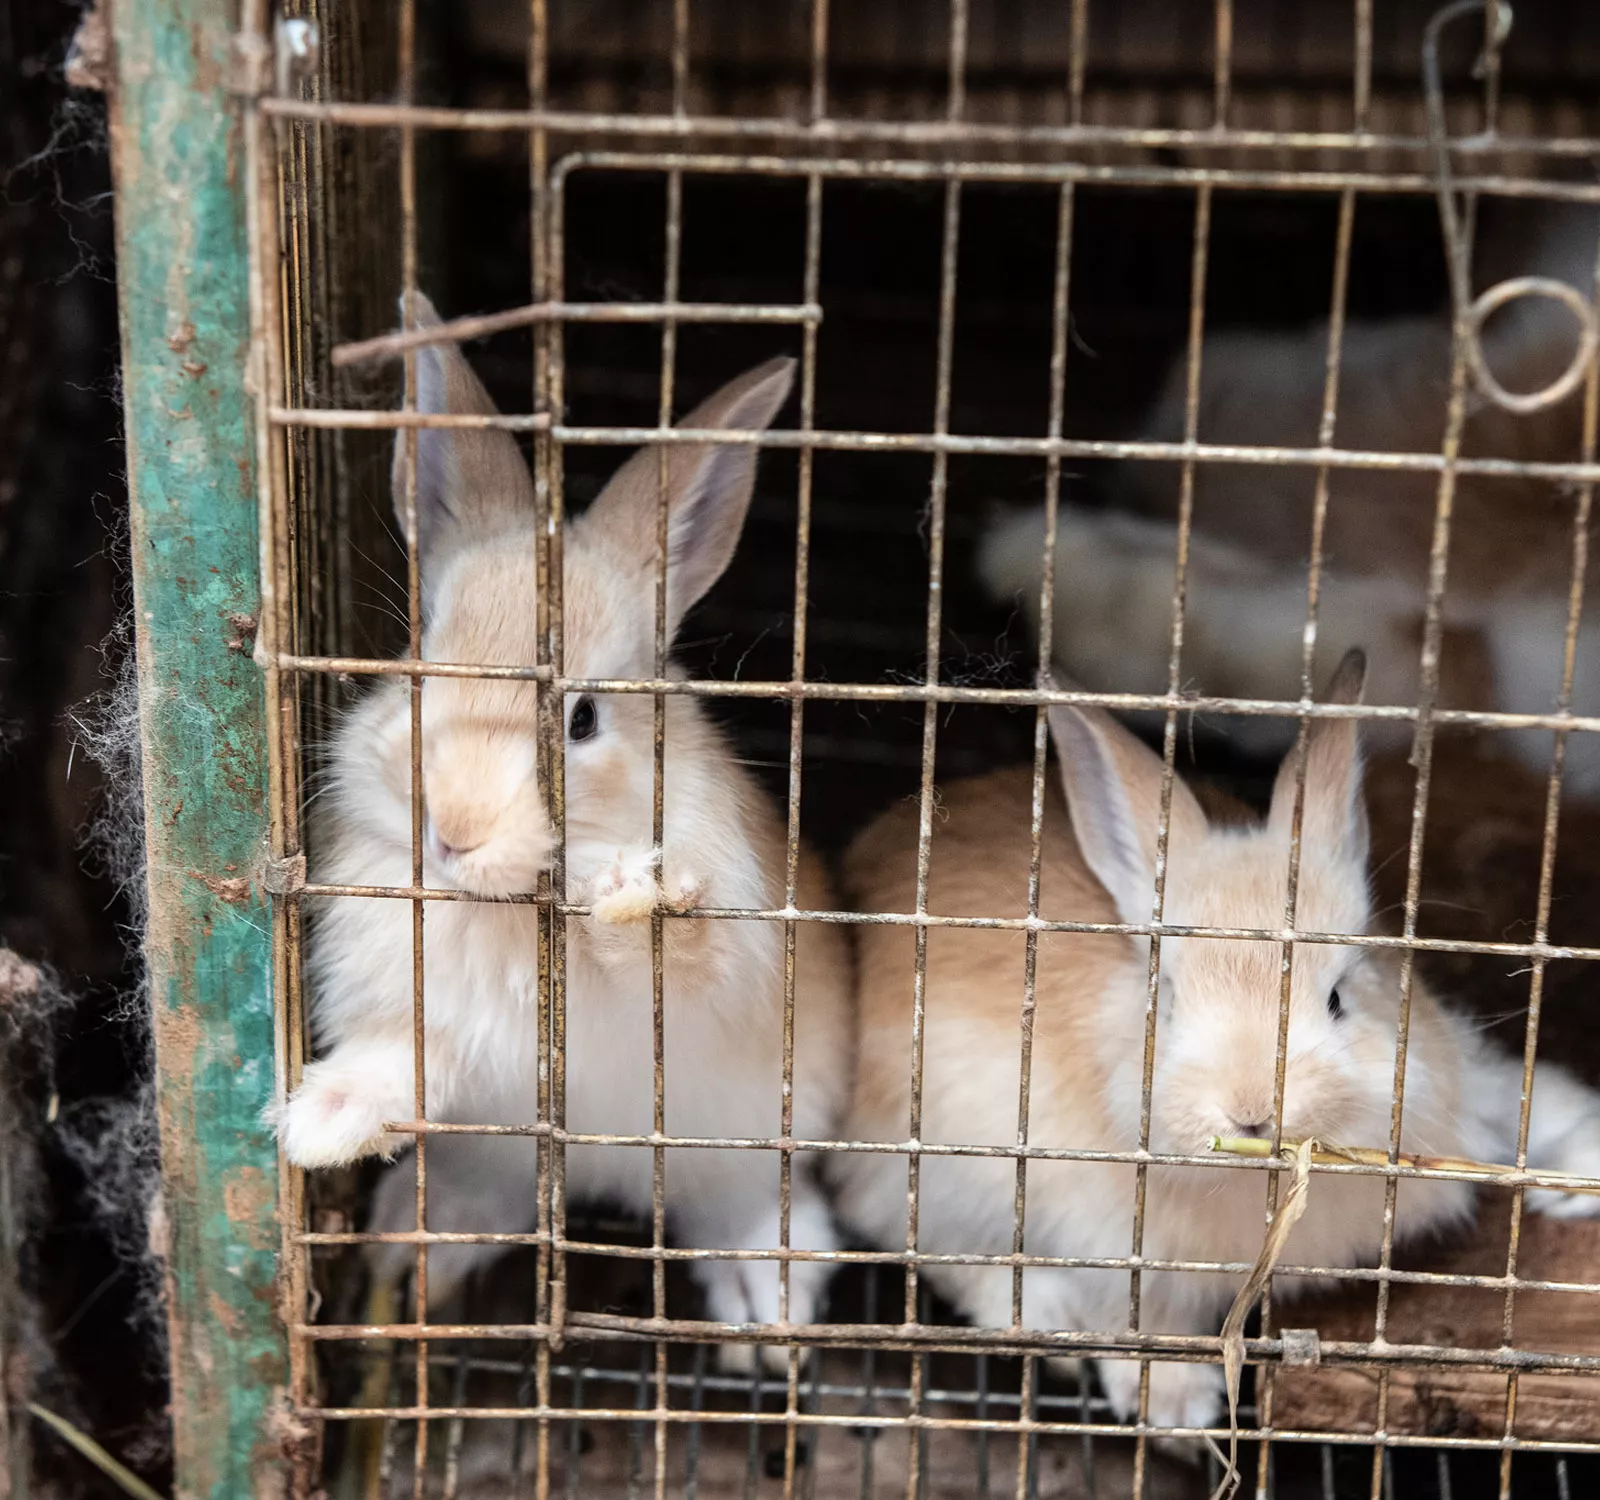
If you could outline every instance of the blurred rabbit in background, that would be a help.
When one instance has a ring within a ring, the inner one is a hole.
[[[1439,706],[1546,714],[1556,707],[1569,605],[1577,498],[1570,487],[1542,478],[1463,473],[1456,480],[1443,620]],[[1196,463],[1181,686],[1210,695],[1299,699],[1316,474],[1314,466]],[[1061,504],[1058,521],[1052,651],[1064,668],[1092,689],[1165,692],[1171,643],[1179,464],[1145,460],[1119,465],[1108,511]],[[1325,671],[1355,643],[1369,649],[1372,702],[1417,703],[1430,555],[1440,486],[1438,469],[1330,468],[1315,671]],[[1333,446],[1355,451],[1437,454],[1445,438],[1451,365],[1451,321],[1444,314],[1347,323],[1341,346]],[[1327,382],[1328,324],[1324,321],[1297,331],[1224,331],[1207,336],[1202,351],[1197,436],[1202,444],[1317,447]],[[1600,210],[1562,203],[1529,212],[1514,235],[1486,239],[1482,258],[1490,284],[1510,276],[1537,275],[1563,280],[1593,298],[1600,241]],[[1572,311],[1531,296],[1507,305],[1483,326],[1484,357],[1492,373],[1512,392],[1535,391],[1558,376],[1573,356],[1578,336]],[[1566,463],[1582,458],[1582,393],[1526,416],[1506,411],[1468,385],[1463,457]],[[981,547],[980,573],[993,595],[1018,599],[1037,630],[1044,515],[1041,507],[996,521]],[[1138,436],[1174,444],[1184,439],[1185,359],[1178,356]],[[1577,642],[1572,708],[1579,713],[1600,709],[1600,624],[1584,621]],[[1567,783],[1576,791],[1600,791],[1600,743],[1581,733],[1569,741]],[[1291,720],[1235,720],[1240,746],[1262,754],[1280,751],[1295,731]],[[1550,765],[1551,732],[1509,732],[1504,747],[1537,772]],[[1409,741],[1409,722],[1371,729],[1377,745]]]

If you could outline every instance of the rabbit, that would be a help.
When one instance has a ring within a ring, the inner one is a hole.
[[[1574,499],[1568,490],[1545,481],[1463,473],[1456,482],[1444,616],[1441,706],[1544,714],[1555,709],[1572,564]],[[1185,685],[1251,697],[1297,698],[1315,473],[1308,465],[1195,465],[1192,597],[1186,610]],[[1321,639],[1330,662],[1359,638],[1372,649],[1375,694],[1392,704],[1417,702],[1423,620],[1439,482],[1437,471],[1332,469],[1328,473]],[[1092,687],[1111,690],[1128,684],[1100,666],[1131,635],[1140,677],[1164,679],[1170,639],[1178,469],[1174,464],[1135,460],[1118,466],[1112,499],[1140,522],[1063,507],[1057,560],[1055,652]],[[1343,334],[1334,445],[1361,451],[1438,452],[1444,436],[1452,344],[1447,317],[1350,321]],[[1225,331],[1207,336],[1203,350],[1197,435],[1208,444],[1316,446],[1329,351],[1326,325],[1285,332]],[[1486,322],[1483,338],[1489,367],[1513,390],[1537,388],[1560,373],[1572,349],[1572,312],[1547,300],[1523,299]],[[1469,391],[1464,455],[1563,462],[1581,457],[1581,398],[1576,395],[1531,416],[1510,413]],[[1563,205],[1534,216],[1521,244],[1487,246],[1504,274],[1541,274],[1593,292],[1600,239],[1600,214],[1589,205]],[[980,571],[991,594],[1037,604],[1043,513],[1038,509],[996,520],[982,547]],[[1181,442],[1185,431],[1187,361],[1175,360],[1139,435],[1151,441]],[[1600,707],[1600,626],[1587,620],[1580,629],[1573,702],[1580,712]],[[1569,742],[1568,783],[1581,792],[1600,791],[1600,736],[1579,735]],[[1135,609],[1102,610],[1084,591],[1084,580],[1108,568],[1127,578]],[[1508,733],[1508,748],[1536,773],[1548,768],[1553,737],[1536,730]],[[1293,723],[1257,722],[1266,749],[1284,749]]]
[[[566,1127],[575,1132],[649,1135],[653,1128],[651,913],[664,910],[665,1130],[690,1138],[780,1135],[785,935],[776,921],[678,918],[692,907],[769,909],[783,904],[786,845],[783,821],[694,696],[665,698],[664,842],[652,847],[653,709],[649,695],[566,695],[564,898],[591,911],[566,920]],[[427,1118],[464,1123],[531,1124],[538,1092],[538,908],[499,899],[532,890],[551,861],[556,837],[536,780],[536,683],[428,676],[421,691],[425,884],[476,898],[428,904],[424,933]],[[403,1145],[384,1123],[414,1119],[411,904],[394,899],[334,898],[314,911],[307,960],[315,1057],[277,1117],[287,1159],[304,1168],[326,1168]],[[532,665],[536,661],[534,486],[515,440],[506,430],[422,429],[415,439],[415,511],[428,661]],[[660,449],[638,451],[563,534],[564,667],[569,677],[652,678]],[[408,885],[411,877],[410,684],[388,676],[337,727],[317,812],[314,879],[332,883]],[[752,494],[757,453],[749,443],[666,446],[668,638],[731,560]],[[793,1133],[829,1136],[850,1089],[850,959],[840,929],[802,922],[796,937]],[[666,1212],[676,1238],[695,1247],[775,1251],[779,1246],[779,1161],[774,1151],[678,1148],[666,1153]],[[439,1135],[428,1141],[429,1228],[463,1232],[523,1232],[535,1221],[537,1152],[531,1137]],[[575,1143],[565,1149],[567,1195],[647,1212],[653,1199],[651,1150]],[[794,361],[782,357],[750,371],[720,389],[685,419],[694,428],[766,429],[790,391]],[[696,1262],[711,1318],[733,1323],[780,1321],[776,1260]],[[417,351],[417,406],[425,413],[491,414],[496,408],[455,342]],[[790,1245],[827,1252],[837,1241],[826,1202],[803,1157],[794,1163]],[[443,1302],[500,1246],[436,1246],[429,1255],[431,1298]],[[371,1228],[415,1228],[415,1174],[402,1165],[379,1186]],[[788,1322],[812,1322],[828,1269],[823,1262],[792,1263]],[[801,851],[798,902],[808,909],[834,906],[816,859]],[[392,1244],[376,1251],[377,1271],[393,1276],[415,1252]],[[405,525],[407,447],[395,447],[395,507]],[[750,1346],[725,1345],[728,1364],[750,1365]],[[437,325],[433,306],[419,297],[417,324]]]
[[[1177,537],[1170,522],[1064,502],[1058,504],[1051,657],[1076,679],[1100,690],[1163,694],[1169,681]],[[1307,577],[1233,543],[1196,532],[1188,552],[1182,687],[1201,686],[1208,695],[1295,701],[1300,697]],[[1336,662],[1356,641],[1376,639],[1373,688],[1378,702],[1415,702],[1423,617],[1406,585],[1395,577],[1342,575],[1323,571],[1315,663]],[[1028,510],[996,517],[977,555],[980,580],[992,596],[1017,602],[1035,635],[1040,623],[1042,516]],[[1446,625],[1456,649],[1447,652],[1443,707],[1471,698],[1483,678],[1482,650],[1470,654],[1457,641],[1472,629],[1447,608]],[[1294,736],[1294,720],[1276,716],[1237,716],[1227,721],[1227,734],[1244,752],[1264,756],[1282,753]],[[1408,747],[1413,729],[1408,721],[1377,722],[1368,731],[1377,749]]]
[[[1297,921],[1302,930],[1353,934],[1351,945],[1301,944],[1294,949],[1282,1137],[1381,1147],[1389,1140],[1399,989],[1396,951],[1360,946],[1372,918],[1360,752],[1353,720],[1320,719],[1309,731]],[[1279,942],[1169,937],[1162,939],[1149,1146],[1156,1153],[1204,1153],[1211,1136],[1272,1136],[1282,952]],[[1029,1140],[1035,1147],[1130,1151],[1139,1147],[1149,942],[1120,935],[1045,933],[1038,938]],[[1060,787],[1048,786],[1039,908],[1046,919],[1142,923],[1152,918],[1162,763],[1150,749],[1105,712],[1061,706],[1049,710]],[[1017,1140],[1024,932],[935,926],[927,931],[921,1142],[1013,1146]],[[1523,1070],[1417,982],[1411,1006],[1402,1149],[1513,1161]],[[1258,824],[1213,824],[1181,777],[1172,784],[1164,921],[1199,926],[1282,928],[1295,787],[1293,760],[1280,771],[1268,818]],[[943,915],[1026,915],[1032,777],[1023,769],[942,787],[932,846],[927,910]],[[848,1135],[865,1143],[908,1139],[914,937],[911,926],[863,925],[858,953],[859,1057]],[[1149,1167],[1143,1256],[1250,1265],[1263,1241],[1264,1180],[1252,1171],[1194,1166]],[[1136,1169],[1130,1165],[1035,1159],[1027,1165],[1024,1253],[1065,1259],[1129,1255]],[[932,1254],[1010,1254],[1016,1165],[1005,1158],[922,1156],[917,1248]],[[1381,1177],[1317,1176],[1281,1264],[1352,1266],[1379,1253],[1384,1194]],[[1600,1096],[1560,1068],[1540,1065],[1535,1076],[1528,1158],[1533,1167],[1600,1176]],[[1046,1267],[1025,1270],[1021,1321],[1026,1328],[1116,1333],[1129,1327],[1127,1271]],[[914,910],[917,809],[901,805],[866,830],[846,858],[847,895],[862,911]],[[904,1155],[841,1152],[832,1164],[842,1219],[882,1248],[905,1248],[908,1180]],[[1243,1277],[1234,1274],[1147,1269],[1141,1280],[1141,1330],[1189,1336],[1215,1332]],[[1201,1428],[1216,1419],[1223,1389],[1217,1365],[1155,1362],[1150,1369],[1148,1419],[1164,1427]],[[980,1327],[1012,1328],[1011,1268],[928,1263],[921,1274]],[[1399,1182],[1396,1233],[1407,1239],[1467,1218],[1474,1203],[1468,1184],[1410,1179]],[[1138,1408],[1138,1362],[1112,1359],[1097,1364],[1112,1409],[1126,1419]],[[1600,1197],[1530,1191],[1530,1206],[1557,1215],[1600,1211]],[[1335,675],[1329,701],[1357,702],[1366,667],[1354,652]]]

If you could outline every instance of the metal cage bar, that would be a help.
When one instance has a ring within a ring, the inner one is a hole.
[[[249,0],[239,36],[217,0],[182,0],[182,24],[132,0],[117,7],[119,227],[151,859],[151,949],[164,1099],[181,1492],[243,1495],[286,1459],[267,1423],[283,1389],[295,1420],[384,1423],[383,1493],[401,1477],[393,1452],[409,1422],[411,1493],[458,1495],[474,1426],[512,1422],[512,1472],[521,1486],[531,1423],[535,1494],[582,1493],[580,1422],[614,1433],[630,1495],[702,1486],[710,1433],[747,1428],[746,1493],[755,1493],[761,1440],[786,1500],[815,1491],[819,1443],[860,1432],[862,1494],[875,1482],[874,1434],[905,1441],[907,1500],[927,1492],[936,1436],[969,1435],[983,1492],[998,1478],[991,1440],[1015,1439],[1017,1500],[1038,1493],[1040,1443],[1071,1440],[1092,1485],[1097,1441],[1131,1439],[1133,1494],[1145,1493],[1153,1452],[1148,1404],[1151,1362],[1218,1360],[1218,1339],[1142,1327],[1143,1277],[1245,1271],[1247,1266],[1144,1254],[1145,1189],[1152,1169],[1260,1170],[1268,1220],[1278,1206],[1280,1166],[1150,1149],[1163,939],[1271,941],[1281,953],[1273,1139],[1282,1138],[1292,968],[1305,945],[1361,943],[1399,950],[1403,990],[1387,1165],[1319,1164],[1316,1172],[1385,1181],[1384,1238],[1376,1267],[1278,1265],[1274,1274],[1375,1289],[1377,1338],[1322,1341],[1326,1365],[1376,1374],[1376,1431],[1320,1433],[1274,1421],[1274,1373],[1291,1353],[1270,1294],[1246,1353],[1261,1379],[1238,1435],[1259,1447],[1254,1493],[1271,1495],[1278,1446],[1323,1445],[1323,1493],[1334,1496],[1334,1450],[1371,1449],[1370,1495],[1395,1494],[1395,1453],[1438,1448],[1439,1493],[1451,1493],[1450,1454],[1498,1454],[1500,1495],[1510,1497],[1514,1464],[1594,1445],[1518,1432],[1518,1388],[1532,1374],[1600,1375],[1600,1356],[1516,1347],[1516,1305],[1529,1291],[1600,1295],[1600,1283],[1523,1275],[1517,1253],[1524,1190],[1564,1180],[1527,1168],[1529,1097],[1547,964],[1600,958],[1600,950],[1549,941],[1563,752],[1570,735],[1600,732],[1600,717],[1573,712],[1572,682],[1595,479],[1596,375],[1588,371],[1581,455],[1539,462],[1460,452],[1470,380],[1458,307],[1448,428],[1439,452],[1365,452],[1335,441],[1354,222],[1362,196],[1434,193],[1429,140],[1373,131],[1373,4],[1354,0],[1350,130],[1240,130],[1233,0],[1209,8],[1210,128],[1113,128],[1084,121],[1092,7],[1071,4],[1066,125],[998,125],[969,119],[968,61],[977,6],[949,0],[942,118],[918,123],[830,114],[828,0],[812,0],[803,119],[696,115],[690,0],[671,0],[670,112],[616,114],[552,108],[546,0],[529,0],[525,109],[454,109],[419,103],[416,0],[395,11],[400,88],[388,104],[274,89],[265,3]],[[647,1134],[584,1133],[566,1126],[566,925],[591,910],[566,885],[564,701],[587,692],[648,695],[653,711],[652,835],[663,844],[670,698],[769,700],[786,714],[782,901],[768,909],[657,910],[651,919],[652,1123]],[[474,677],[537,683],[541,783],[558,837],[553,869],[522,901],[539,908],[538,1076],[531,1124],[467,1127],[429,1118],[423,940],[431,902],[481,899],[424,882],[423,701],[429,679]],[[720,435],[673,427],[680,328],[772,324],[802,340],[798,428],[720,437],[798,454],[789,675],[727,682],[673,676],[666,613],[667,473],[673,446]],[[388,1235],[308,1220],[303,1179],[272,1156],[258,1117],[297,1075],[304,1041],[298,954],[309,911],[353,896],[403,902],[411,908],[414,1117],[387,1125],[415,1142],[416,1230]],[[1338,213],[1325,376],[1315,444],[1244,446],[1204,442],[1199,419],[1213,209],[1224,194],[1294,191],[1334,198]],[[1075,210],[1088,187],[1158,189],[1192,198],[1183,440],[1160,442],[1069,437],[1066,414]],[[1465,476],[1534,478],[1577,495],[1562,690],[1549,713],[1449,710],[1436,701],[1454,486]],[[933,407],[925,432],[824,429],[816,425],[826,195],[855,183],[924,184],[942,193]],[[1056,514],[1066,463],[1104,458],[1178,466],[1177,567],[1165,693],[1089,693],[1047,682]],[[1198,473],[1217,463],[1293,467],[1315,485],[1298,702],[1185,693],[1186,576]],[[424,660],[416,517],[417,447],[430,427],[526,433],[538,509],[536,661],[500,667]],[[927,455],[927,575],[920,682],[826,682],[808,676],[815,468],[819,453]],[[1281,927],[1225,930],[1163,922],[1165,859],[1182,715],[1205,710],[1297,720],[1295,813]],[[1532,969],[1518,1151],[1507,1172],[1415,1167],[1400,1160],[1410,985],[1417,954],[1467,954],[1526,962]],[[783,1098],[776,1137],[689,1138],[668,1130],[664,936],[682,919],[772,922],[783,932]],[[1527,942],[1432,938],[1417,931],[1432,744],[1446,727],[1553,730],[1536,922]],[[902,1142],[794,1136],[796,938],[815,923],[910,926],[914,943],[911,1106]],[[1360,471],[1429,475],[1437,485],[1419,695],[1414,703],[1348,707],[1310,701],[1331,475]],[[1049,706],[1068,702],[1163,713],[1161,813],[1150,922],[1050,921],[1040,911]],[[1139,1146],[1122,1152],[1038,1146],[1030,1125],[1039,939],[1061,932],[1149,937]],[[812,703],[918,705],[916,892],[907,912],[810,910],[801,905],[799,836]],[[1342,718],[1411,725],[1417,762],[1402,933],[1390,938],[1300,930],[1297,881],[1310,728]],[[1046,429],[1034,438],[961,431],[953,402],[964,215],[989,184],[1052,189],[1056,207]],[[403,331],[346,345],[331,363],[398,354],[406,372],[398,411],[366,410],[315,385],[301,293],[332,232],[304,183],[345,132],[386,131],[398,143]],[[969,457],[1022,459],[1043,469],[1046,508],[1039,685],[1010,689],[952,681],[942,661],[951,465]],[[410,687],[410,883],[386,886],[305,881],[300,821],[305,707],[351,677],[402,678]],[[567,457],[598,446],[655,445],[659,454],[652,669],[645,680],[582,680],[565,672],[562,532]],[[531,264],[526,306],[417,330],[419,136],[431,132],[495,132],[527,139]],[[963,1147],[921,1140],[928,936],[935,928],[1021,932],[1020,1074],[1014,1144]],[[929,912],[941,717],[956,704],[1032,710],[1029,879],[1025,916]],[[405,462],[406,652],[395,660],[358,655],[338,631],[348,600],[302,629],[306,577],[347,547],[317,512],[344,483],[312,441],[393,433]],[[790,182],[805,194],[799,298],[719,304],[684,297],[685,181],[709,175]],[[568,300],[568,190],[577,175],[644,174],[665,187],[664,280],[650,302]],[[802,1161],[869,1150],[905,1158],[907,1231],[903,1249],[811,1251],[790,1244],[791,1180]],[[778,1165],[778,1248],[717,1251],[669,1240],[665,1192],[672,1155],[692,1150],[766,1152]],[[1503,1275],[1396,1269],[1391,1252],[1400,1181],[1461,1179],[1510,1185],[1514,1207]],[[518,1136],[539,1158],[533,1229],[490,1235],[428,1227],[428,1138]],[[1052,1258],[1026,1243],[1031,1162],[1113,1163],[1136,1182],[1127,1255]],[[1444,145],[1460,194],[1600,203],[1600,187],[1529,176],[1594,150],[1594,140],[1498,137],[1499,53],[1491,27],[1480,100],[1485,133]],[[568,418],[567,324],[659,329],[654,426],[579,425]],[[522,328],[533,340],[528,412],[446,418],[418,410],[418,364],[430,344]],[[961,1256],[918,1248],[920,1173],[937,1157],[991,1157],[1013,1174],[1010,1252]],[[526,1245],[537,1258],[532,1322],[431,1318],[427,1266],[433,1246]],[[565,1153],[575,1145],[647,1152],[653,1164],[647,1243],[613,1243],[570,1220]],[[1502,1430],[1440,1437],[1389,1430],[1390,1376],[1417,1367],[1505,1376]],[[415,1257],[410,1320],[317,1319],[311,1257],[388,1241]],[[1472,1287],[1503,1299],[1503,1345],[1490,1350],[1385,1340],[1389,1297],[1396,1286]],[[671,1315],[671,1269],[702,1259],[777,1263],[779,1322],[738,1327]],[[1025,1278],[1062,1267],[1127,1273],[1127,1325],[1093,1332],[1026,1327]],[[861,1320],[790,1325],[790,1274],[807,1261],[905,1273],[904,1301],[881,1316],[874,1282]],[[1009,1273],[1012,1326],[981,1329],[932,1321],[923,1267],[988,1265]],[[1138,1422],[1126,1428],[1089,1395],[1040,1384],[1042,1362],[1066,1354],[1123,1356],[1141,1365]],[[372,1340],[397,1351],[386,1396],[338,1404],[319,1384],[319,1356]],[[578,1260],[645,1270],[649,1310],[599,1313],[568,1306]],[[784,1349],[783,1377],[709,1375],[707,1346],[733,1341]],[[211,565],[200,609],[259,621],[259,683],[232,642],[194,626],[195,584]],[[183,680],[206,680],[205,724],[229,746],[219,760],[168,707]],[[860,1379],[844,1384],[801,1361],[803,1350],[862,1351]],[[273,1212],[282,1213],[282,1325],[272,1311]],[[940,1371],[942,1353],[974,1359],[970,1390]],[[998,1355],[1021,1358],[1017,1388],[996,1382]],[[505,1401],[482,1398],[486,1377],[516,1381]],[[238,142],[211,127],[228,110],[243,122]],[[310,1459],[295,1452],[294,1483],[310,1488]],[[219,1356],[217,1296],[233,1320]],[[192,26],[211,68],[184,53]],[[168,306],[131,290],[164,285]]]

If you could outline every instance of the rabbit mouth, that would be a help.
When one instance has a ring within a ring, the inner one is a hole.
[[[541,876],[549,870],[553,843],[547,831],[540,828],[501,830],[470,844],[453,842],[429,814],[424,817],[424,876],[426,885],[460,891],[489,899],[507,899],[534,894]]]
[[[468,868],[441,872],[438,879],[430,878],[428,883],[446,889],[458,891],[474,897],[492,901],[510,901],[533,897],[537,891],[539,871],[530,875],[524,871],[479,870]]]
[[[458,891],[485,899],[505,900],[534,895],[540,879],[549,869],[548,852],[531,850],[506,851],[487,844],[466,851],[446,846],[425,849],[424,868],[425,884],[435,888]]]

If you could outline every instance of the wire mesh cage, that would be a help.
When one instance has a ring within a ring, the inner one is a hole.
[[[259,610],[227,607],[226,669],[259,663],[265,700],[214,709],[259,730],[266,861],[185,835],[217,915],[261,918],[245,965],[270,976],[276,1078],[214,1109],[265,1188],[226,1216],[252,1256],[255,1309],[221,1317],[182,1268],[228,1262],[204,1231],[175,1245],[174,1314],[282,1348],[274,1422],[230,1409],[229,1437],[301,1494],[1201,1495],[1241,1482],[1259,1495],[1579,1495],[1600,1476],[1600,1240],[1578,1215],[1600,1159],[1588,888],[1587,549],[1595,475],[1598,25],[1576,8],[1380,5],[802,4],[249,4],[238,31],[196,1],[225,71],[207,85],[239,112],[235,313],[246,304],[253,440],[219,438],[259,496]],[[1208,952],[1256,997],[1265,1095],[1175,1135],[1167,1037]],[[1075,1075],[1074,973],[1105,956],[1132,990],[1115,1064],[1124,1124],[1071,1126]],[[1356,1058],[1377,1112],[1303,1130],[1305,1004],[1329,1033],[1381,988],[1386,1044]],[[140,4],[117,7],[125,118],[159,121]],[[1235,853],[1271,836],[1276,864],[1243,916],[1217,901]],[[201,1476],[213,1409],[179,1376],[180,1465]],[[1451,1104],[1419,1080],[1439,1046],[1473,1059]],[[1490,1030],[1504,1118],[1474,1135],[1451,1118],[1482,1115]],[[1327,672],[1345,645],[1369,648],[1371,700]],[[162,1119],[174,1196],[183,1177],[191,1115]],[[485,804],[523,839],[509,866],[488,859]],[[207,371],[170,315],[124,336],[153,339]],[[1360,867],[1351,902],[1325,899],[1331,847]],[[1327,1255],[1294,1223],[1363,1218]],[[1095,795],[1130,807],[1096,856]],[[1223,1289],[1215,1316],[1173,1313],[1198,1284]],[[140,186],[119,157],[125,246]],[[262,1144],[260,1106],[282,1127],[285,1156]],[[1363,801],[1356,724],[1373,747]]]

